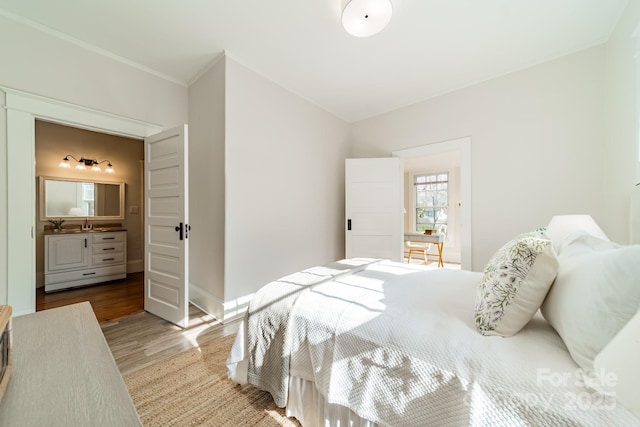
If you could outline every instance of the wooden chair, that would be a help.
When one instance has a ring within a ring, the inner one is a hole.
[[[428,262],[427,250],[428,252],[431,247],[431,243],[421,243],[416,242],[406,241],[407,248],[409,248],[408,263],[411,263],[411,258],[413,253],[422,253],[424,257],[425,266]]]

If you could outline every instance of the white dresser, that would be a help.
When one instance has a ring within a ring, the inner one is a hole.
[[[44,258],[45,292],[126,278],[126,230],[110,231],[65,232],[45,234],[44,251]]]
[[[14,427],[47,426],[82,427],[116,427],[142,426],[135,407],[91,307],[89,302],[76,304],[13,318],[13,360],[9,383],[0,403],[0,426]]]

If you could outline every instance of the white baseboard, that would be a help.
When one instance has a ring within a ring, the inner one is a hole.
[[[231,321],[243,316],[248,308],[250,302],[255,294],[253,293],[248,295],[242,296],[235,299],[224,302],[224,318],[223,323]]]
[[[189,284],[189,302],[201,310],[219,320],[224,322],[224,302],[210,293],[204,290],[192,283]]]
[[[227,323],[243,316],[254,294],[246,295],[230,301],[224,301],[199,287],[191,283],[189,287],[189,302],[200,309],[223,323]]]

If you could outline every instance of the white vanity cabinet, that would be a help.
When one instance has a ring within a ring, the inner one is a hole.
[[[46,263],[45,272],[53,272],[70,269],[85,268],[89,267],[89,260],[87,250],[88,242],[86,234],[61,234],[63,235],[49,236],[45,236],[46,254]]]
[[[45,292],[126,278],[126,231],[110,231],[106,232],[80,232],[45,234],[44,256],[45,260]]]

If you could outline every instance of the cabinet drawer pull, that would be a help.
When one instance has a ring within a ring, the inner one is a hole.
[[[113,247],[111,248],[103,248],[103,251],[107,251],[114,250],[116,249]]]
[[[103,261],[112,261],[116,259],[114,258],[107,258],[105,259],[101,260]]]
[[[113,240],[116,238],[114,237],[103,237],[102,240]]]
[[[83,276],[95,275],[97,273],[93,272],[89,272],[91,273],[83,273]]]

